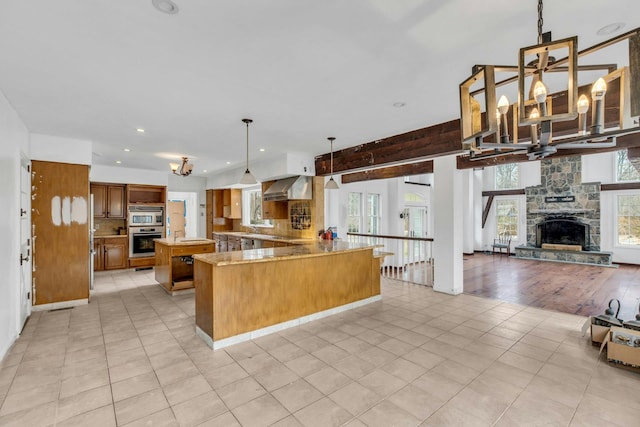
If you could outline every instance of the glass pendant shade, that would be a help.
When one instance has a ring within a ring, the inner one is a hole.
[[[339,187],[337,183],[332,176],[329,181],[326,183],[325,188],[326,189],[339,189]]]
[[[257,180],[251,173],[249,169],[249,125],[254,120],[245,118],[241,120],[246,124],[246,169],[239,183],[244,185],[248,185],[257,184]]]
[[[327,139],[330,141],[331,147],[330,172],[330,180],[326,183],[325,188],[326,189],[338,189],[339,187],[336,181],[334,180],[333,175],[333,142],[335,139],[335,137],[328,137]]]
[[[256,178],[252,175],[250,171],[247,169],[243,175],[240,181],[240,184],[249,185],[254,184],[258,183],[257,182]]]

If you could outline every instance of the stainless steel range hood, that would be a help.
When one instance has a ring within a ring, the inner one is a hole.
[[[263,194],[263,201],[305,200],[312,200],[312,177],[308,176],[295,176],[275,181]]]

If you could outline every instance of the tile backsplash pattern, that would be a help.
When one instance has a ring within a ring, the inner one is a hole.
[[[94,218],[95,235],[98,236],[116,235],[120,234],[119,230],[120,228],[124,230],[124,234],[126,234],[126,220],[122,219]]]

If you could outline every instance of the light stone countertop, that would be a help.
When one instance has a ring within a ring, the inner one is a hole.
[[[227,252],[199,254],[193,255],[194,259],[217,266],[244,264],[259,262],[265,262],[277,260],[324,256],[331,253],[342,252],[351,252],[372,249],[380,246],[361,243],[352,243],[340,241],[313,241],[315,242],[302,245],[290,246],[274,248],[267,248]]]
[[[274,235],[263,234],[257,233],[251,233],[235,231],[214,231],[213,234],[219,234],[243,238],[254,239],[266,241],[270,241],[279,242],[277,241],[286,242],[292,244],[307,244],[312,243],[316,241],[315,239],[308,239]]]
[[[191,246],[196,245],[215,244],[214,240],[207,239],[203,238],[178,238],[174,240],[173,238],[163,238],[159,239],[154,239],[155,242],[161,244],[169,246]]]

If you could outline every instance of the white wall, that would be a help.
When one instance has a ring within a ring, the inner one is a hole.
[[[31,134],[30,138],[31,142],[31,160],[38,160],[74,164],[91,165],[92,159],[92,141],[38,134]]]
[[[171,173],[140,169],[136,169],[114,166],[92,165],[90,172],[90,181],[95,182],[102,182],[128,184],[152,185],[167,186],[169,178],[172,174]]]
[[[308,154],[290,152],[285,155],[273,158],[268,158],[256,160],[250,160],[249,170],[259,182],[282,178],[290,176],[302,175],[315,176],[315,160],[313,156]],[[230,168],[222,172],[211,175],[207,180],[206,188],[210,189],[219,188],[239,188],[244,187],[239,182],[246,168],[246,164],[234,168]]]
[[[20,163],[21,153],[28,157],[30,156],[28,130],[1,91],[0,94],[0,237],[0,270],[4,276],[0,283],[0,360],[2,360],[20,332],[18,323],[20,300],[18,293],[20,286],[20,220],[19,216],[20,200]]]

